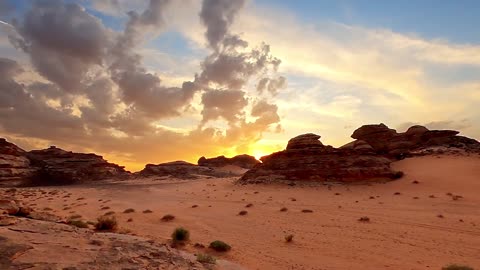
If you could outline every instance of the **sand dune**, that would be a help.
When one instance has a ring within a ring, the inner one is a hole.
[[[57,196],[47,196],[37,192],[35,196],[29,198],[36,208],[52,208],[54,213],[65,216],[80,214],[84,220],[94,220],[100,215],[114,210],[121,226],[135,234],[166,243],[175,227],[183,226],[191,230],[191,244],[186,246],[185,250],[193,253],[199,251],[192,245],[197,242],[205,245],[214,240],[222,240],[232,245],[232,250],[225,254],[211,253],[218,257],[238,263],[248,269],[439,269],[448,263],[461,263],[480,267],[480,200],[477,193],[480,188],[480,156],[427,156],[407,159],[393,163],[394,169],[405,171],[405,176],[398,180],[382,184],[360,185],[307,185],[303,186],[271,185],[234,185],[234,178],[187,181],[177,180],[165,181],[139,180],[90,186],[50,187],[41,189],[47,191],[53,189],[60,190]],[[161,222],[161,217],[166,214],[176,215],[176,219],[170,222]],[[286,243],[284,237],[288,234],[294,234],[292,243]],[[358,222],[359,217],[368,216],[371,222]],[[136,209],[134,213],[121,213],[128,208]],[[243,216],[237,215],[242,209],[249,212]],[[302,213],[303,209],[310,209],[313,213]],[[289,208],[286,212],[279,211],[283,207]],[[464,197],[453,200],[456,194]],[[68,193],[72,194],[67,198],[62,198]],[[142,213],[148,209],[153,213]],[[246,204],[254,204],[246,209]]]

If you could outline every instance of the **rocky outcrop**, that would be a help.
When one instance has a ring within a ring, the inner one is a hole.
[[[282,180],[293,181],[319,181],[342,182],[349,182],[383,180],[391,179],[395,177],[396,173],[390,169],[391,160],[375,154],[363,144],[359,143],[356,149],[337,149],[330,146],[325,146],[318,140],[320,136],[313,134],[304,134],[290,140],[286,149],[261,158],[262,163],[258,164],[242,176],[239,183],[257,183]]]
[[[32,165],[40,169],[32,181],[33,184],[48,185],[53,185],[70,184],[88,181],[100,180],[114,177],[117,178],[127,177],[130,173],[125,171],[124,167],[108,162],[101,156],[92,153],[88,154],[82,153],[77,153],[63,150],[52,145],[50,148],[42,150],[35,150],[28,152],[27,156],[30,160]]]
[[[237,166],[242,168],[249,169],[251,168],[260,162],[252,156],[244,154],[245,155],[238,155],[231,158],[228,158],[224,156],[220,156],[213,158],[206,158],[202,156],[198,161],[198,165],[200,166],[209,167],[222,167],[230,165]]]
[[[131,174],[125,170],[124,167],[108,162],[101,156],[94,154],[75,153],[70,151],[66,151],[53,146],[47,149],[27,152],[15,145],[0,138],[0,184],[9,185],[54,185],[71,184],[88,181],[100,180],[113,177],[118,178],[126,177]]]
[[[227,172],[218,171],[213,168],[206,167],[197,165],[183,161],[173,161],[175,162],[170,162],[158,164],[147,164],[144,169],[136,174],[137,176],[146,177],[156,176],[157,177],[170,177],[182,179],[195,179],[202,176],[217,177],[222,177],[233,176]]]
[[[0,182],[11,180],[15,181],[31,177],[36,171],[37,169],[30,166],[30,160],[26,156],[26,151],[0,137]]]
[[[458,135],[459,131],[449,130],[430,130],[425,127],[417,125],[410,127],[405,133],[397,133],[396,130],[388,128],[384,123],[376,125],[365,125],[354,131],[351,137],[357,140],[341,147],[341,149],[355,149],[356,145],[365,143],[372,147],[376,153],[392,157],[403,157],[422,150],[433,147],[456,148],[462,149],[468,152],[473,151],[480,151],[480,144],[478,141]]]

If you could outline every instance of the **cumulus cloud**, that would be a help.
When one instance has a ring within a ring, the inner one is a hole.
[[[254,102],[248,95],[249,82],[258,79],[267,74],[273,75],[281,61],[272,55],[268,45],[262,43],[257,47],[249,48],[248,42],[229,30],[236,16],[243,6],[243,1],[203,1],[198,20],[205,25],[205,38],[209,45],[210,53],[200,64],[200,71],[178,86],[166,86],[161,77],[146,68],[141,55],[138,51],[145,41],[161,33],[167,26],[166,15],[176,7],[169,0],[150,0],[143,11],[136,9],[127,12],[125,26],[122,31],[115,31],[106,27],[101,21],[78,4],[59,0],[34,1],[22,18],[17,18],[9,29],[10,44],[27,55],[30,61],[24,70],[16,61],[4,58],[0,59],[0,75],[3,79],[0,83],[0,131],[23,142],[27,141],[36,142],[26,145],[54,144],[79,151],[98,151],[128,163],[164,161],[174,159],[191,159],[201,155],[229,154],[241,150],[247,150],[251,143],[259,140],[270,127],[280,121],[276,105],[269,105],[267,99]],[[187,113],[199,113],[198,122],[188,130],[174,131],[157,123],[160,119],[181,118]],[[100,6],[114,14],[118,10],[124,9],[127,2],[112,0],[103,3],[93,2],[93,6]],[[226,130],[205,124],[220,119],[226,120],[229,124]],[[249,115],[255,120],[247,121]]]

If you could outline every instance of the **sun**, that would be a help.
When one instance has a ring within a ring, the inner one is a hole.
[[[271,153],[262,149],[256,149],[254,150],[253,150],[252,154],[258,161],[263,156],[269,155]]]

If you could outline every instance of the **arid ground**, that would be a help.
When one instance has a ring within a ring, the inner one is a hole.
[[[231,261],[250,269],[438,269],[453,262],[479,268],[480,261],[480,156],[468,156],[436,155],[411,158],[395,162],[392,167],[405,173],[403,178],[391,182],[362,185],[331,184],[327,185],[235,185],[235,178],[188,180],[169,180],[139,179],[98,185],[31,188],[31,196],[23,199],[37,209],[51,208],[52,213],[62,216],[81,215],[84,221],[95,221],[97,217],[110,211],[114,211],[121,228],[131,233],[161,242],[168,242],[174,229],[180,226],[187,228],[191,234],[190,243],[181,249],[191,253],[200,252],[194,245],[200,243],[206,246],[213,240],[221,240],[231,244],[232,250],[224,254],[211,253],[219,258]],[[169,222],[160,221],[163,215],[173,214],[176,218]],[[287,243],[284,236],[294,234],[292,242]],[[55,196],[45,193],[53,190],[59,190]],[[369,222],[358,221],[362,217],[369,217]],[[245,216],[237,214],[243,210],[249,211]],[[132,207],[136,212],[122,213]],[[314,212],[301,212],[308,209]],[[279,211],[285,207],[288,211]]]

